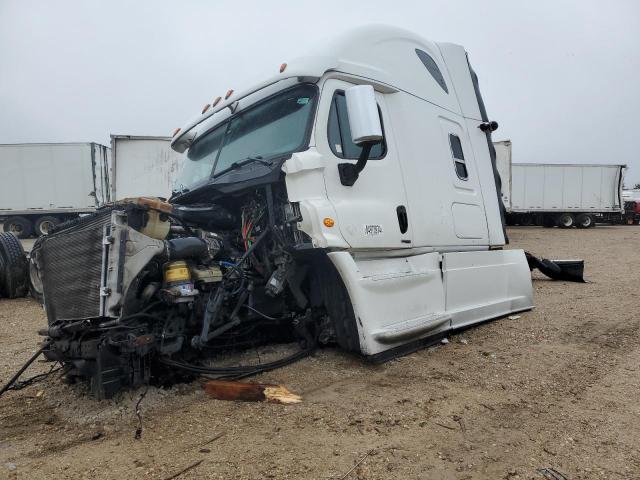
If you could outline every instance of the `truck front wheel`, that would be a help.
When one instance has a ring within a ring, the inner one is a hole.
[[[579,228],[590,228],[594,226],[595,226],[595,222],[594,217],[588,214],[581,214],[575,219],[576,227]]]
[[[21,238],[27,238],[32,235],[33,231],[33,226],[30,220],[24,217],[16,216],[12,216],[7,218],[4,222],[3,226],[4,232],[8,232],[13,233],[16,237]]]
[[[557,217],[556,224],[561,228],[570,228],[574,226],[575,221],[573,215],[570,213],[562,213]]]

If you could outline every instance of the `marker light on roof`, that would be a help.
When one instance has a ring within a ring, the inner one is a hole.
[[[220,102],[221,98],[220,96],[219,96],[215,98],[212,103],[212,107],[214,107]]]
[[[181,130],[181,128],[180,127],[176,128],[173,132],[172,137],[175,137]]]
[[[233,89],[231,89],[226,93],[225,98],[226,99],[228,99],[233,93],[234,92]]]
[[[280,66],[280,70],[279,68],[280,73],[283,73],[287,67],[287,63],[282,63]]]
[[[209,109],[211,105],[207,103],[203,108],[201,113],[203,114]]]

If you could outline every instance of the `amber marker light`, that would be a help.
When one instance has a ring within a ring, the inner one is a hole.
[[[334,226],[335,224],[335,223],[334,219],[327,217],[323,219],[323,223],[326,227],[330,228]]]
[[[172,137],[175,137],[181,130],[181,128],[180,127],[176,128],[173,132]]]
[[[234,90],[232,89],[228,90],[228,91],[225,96],[225,99],[227,99],[233,94]]]
[[[206,113],[211,106],[211,105],[207,103],[203,108],[201,113],[203,114]]]
[[[287,63],[282,63],[280,66],[280,70],[279,68],[280,73],[282,73],[286,70],[287,66]]]
[[[220,102],[221,98],[220,96],[219,96],[215,98],[212,104],[212,107],[214,107]]]

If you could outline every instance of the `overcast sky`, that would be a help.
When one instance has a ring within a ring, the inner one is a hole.
[[[319,2],[285,1],[195,1],[0,0],[0,143],[67,141],[93,141],[108,144],[109,134],[166,135],[199,112],[202,106],[230,88],[239,90],[277,72],[279,65],[339,32],[361,24],[384,23],[407,28],[431,40],[463,44],[478,75],[489,116],[501,123],[495,139],[512,139],[515,162],[627,163],[627,184],[640,182],[640,159],[636,151],[640,107],[640,0],[589,1],[431,1],[323,0]]]

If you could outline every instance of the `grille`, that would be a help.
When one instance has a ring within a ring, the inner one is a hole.
[[[100,291],[102,264],[102,253],[103,227],[110,223],[111,209],[78,220],[44,239],[41,249],[41,270],[46,309],[49,322],[90,318],[100,316]]]

